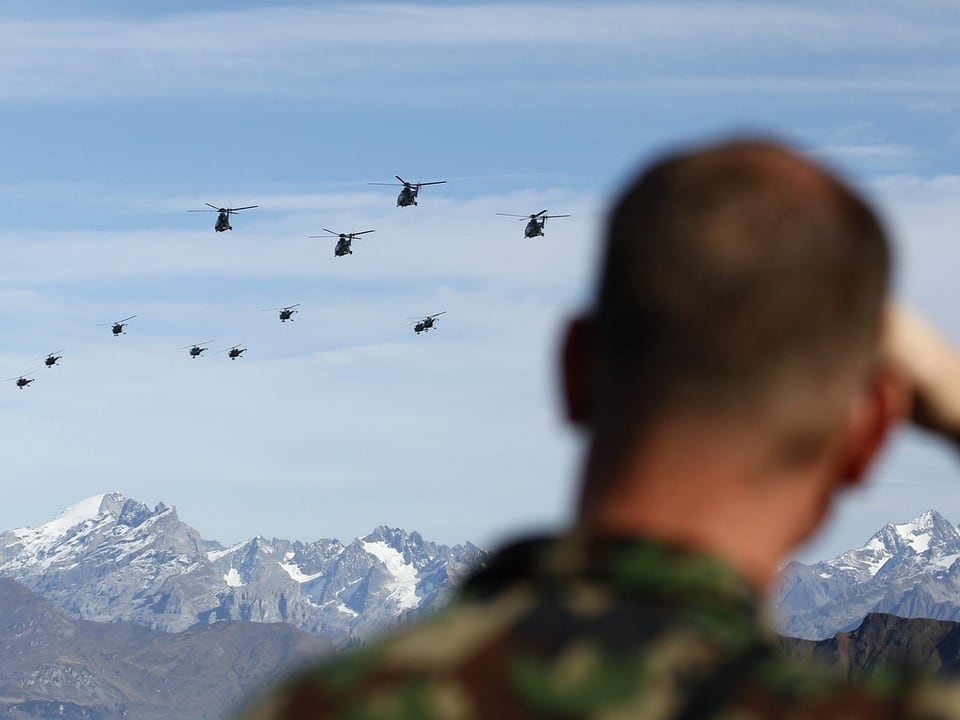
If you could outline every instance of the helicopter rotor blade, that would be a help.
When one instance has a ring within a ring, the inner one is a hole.
[[[431,315],[428,317],[434,318],[438,317],[441,315],[446,313],[448,311],[441,311],[441,312]]]
[[[431,185],[443,184],[447,184],[445,183],[449,182],[445,180],[443,181],[420,182],[419,182],[415,184],[419,187]]]
[[[503,213],[496,213],[496,215],[501,216],[513,217],[523,219],[527,219],[530,217],[527,215],[523,215]]]
[[[560,214],[556,215],[547,215],[543,217],[545,218],[555,218],[570,217],[570,215],[568,214]]]
[[[209,340],[197,343],[193,343],[189,345],[180,347],[177,349],[191,349],[195,347],[200,348],[208,345],[215,340]]]
[[[388,186],[395,187],[401,184],[399,183],[391,183],[373,182],[369,182],[368,185],[381,186]]]
[[[399,176],[395,174],[395,177],[405,186],[409,186],[413,184],[409,183]]]
[[[203,203],[216,211],[220,211],[220,208],[209,203]]]
[[[63,349],[48,353],[47,354],[33,359],[36,360],[44,360],[51,357],[57,356],[61,353],[65,352]]]
[[[361,235],[371,233],[376,231],[372,229],[370,230],[363,231],[351,233],[348,234],[348,237],[355,237]]]
[[[185,211],[188,212],[219,212],[218,210],[214,209],[215,210],[203,209],[189,209]]]
[[[254,205],[252,206],[247,206],[236,208],[228,208],[227,211],[230,212],[237,212],[243,210],[256,208],[260,207],[258,205]]]

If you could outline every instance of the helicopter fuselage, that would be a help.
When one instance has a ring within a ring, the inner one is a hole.
[[[215,231],[220,232],[233,229],[229,221],[229,214],[225,211],[220,211],[215,225]]]
[[[29,386],[35,379],[28,379],[23,377],[19,377],[16,382],[17,387],[21,390],[24,388]]]
[[[49,355],[44,361],[47,368],[52,367],[56,365],[58,361],[63,356]]]
[[[293,321],[292,315],[297,311],[293,310],[281,310],[279,314],[279,318],[282,322],[286,322],[288,320]]]
[[[227,356],[232,360],[234,360],[242,355],[242,353],[246,351],[246,348],[231,348]]]
[[[341,236],[336,245],[334,253],[336,258],[353,253],[351,247],[352,242],[350,238],[344,237]]]
[[[404,207],[412,205],[417,206],[417,189],[410,186],[404,186],[397,198],[397,207]]]
[[[112,330],[113,336],[117,336],[124,333],[124,325],[120,323],[113,325]]]
[[[532,238],[544,235],[544,228],[545,222],[531,217],[525,228],[525,238]]]
[[[201,356],[202,354],[207,348],[203,347],[195,346],[189,349],[189,354],[191,358],[195,358]]]

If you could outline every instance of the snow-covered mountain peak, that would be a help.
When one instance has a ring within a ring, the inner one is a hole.
[[[36,528],[25,527],[16,529],[11,532],[24,554],[39,559],[45,568],[54,561],[49,552],[51,548],[71,543],[76,537],[105,522],[112,522],[125,499],[119,492],[92,496],[70,506],[60,513],[58,517]]]
[[[958,549],[954,546],[960,545],[960,533],[953,525],[934,510],[928,510],[916,518],[906,523],[891,525],[893,529],[906,546],[918,554],[924,553],[931,550],[935,551],[948,546],[949,551],[954,552]]]
[[[834,559],[809,566],[792,562],[782,571],[778,595],[778,605],[785,633],[811,638],[826,637],[855,626],[867,612],[890,612],[909,617],[925,616],[941,619],[956,619],[960,611],[960,549],[960,530],[935,511],[929,510],[910,521],[886,524],[861,547],[847,551]]]

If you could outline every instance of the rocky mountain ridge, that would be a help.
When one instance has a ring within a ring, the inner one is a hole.
[[[128,621],[159,630],[176,631],[229,619],[288,623],[307,632],[331,638],[339,646],[349,645],[442,603],[456,582],[485,560],[486,553],[469,543],[450,547],[425,541],[418,533],[383,527],[346,545],[333,539],[305,542],[257,537],[228,547],[203,539],[196,530],[179,520],[175,509],[161,503],[152,509],[117,492],[91,497],[67,509],[57,518],[38,527],[0,532],[0,576],[15,579],[76,617],[99,622]]]
[[[16,581],[0,577],[0,718],[45,718],[101,720],[187,718],[224,718],[253,692],[311,659],[335,652],[330,642],[283,624],[262,624],[230,621],[171,634],[127,622],[97,623],[73,618]]]

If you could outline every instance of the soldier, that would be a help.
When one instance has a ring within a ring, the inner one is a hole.
[[[524,540],[499,552],[443,613],[284,683],[250,709],[248,720],[323,718],[782,718],[960,718],[960,692],[894,676],[858,685],[782,657],[758,609],[786,556],[818,528],[838,492],[861,481],[891,427],[904,416],[914,392],[917,422],[952,438],[960,438],[960,358],[934,331],[900,310],[886,310],[890,256],[887,239],[872,209],[831,174],[777,144],[745,140],[669,156],[640,176],[616,203],[609,220],[604,260],[594,307],[571,323],[562,350],[562,385],[568,418],[589,436],[576,523],[565,536]]]

